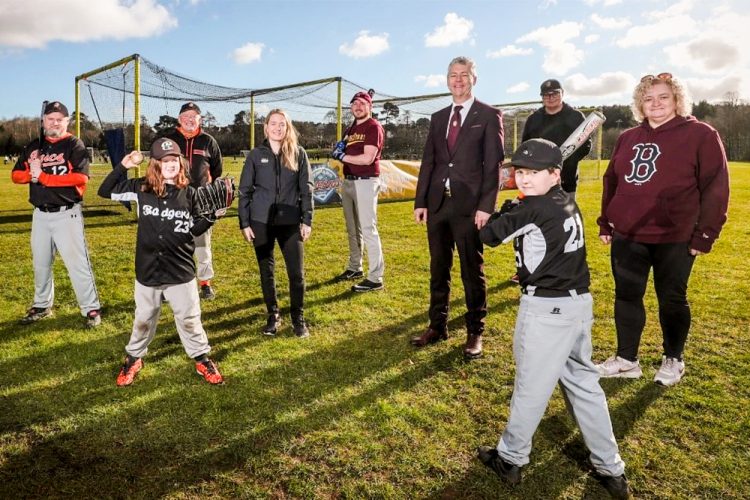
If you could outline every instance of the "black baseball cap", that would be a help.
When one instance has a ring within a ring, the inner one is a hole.
[[[550,168],[562,168],[562,153],[556,144],[548,140],[536,138],[524,141],[513,154],[511,160],[511,164],[515,167],[520,167],[535,170],[544,170]]]
[[[150,152],[151,158],[158,160],[162,160],[165,156],[181,156],[181,150],[178,144],[170,138],[158,138],[152,145]]]
[[[69,113],[67,107],[59,101],[51,101],[45,106],[44,111],[44,116],[51,113],[56,112],[62,113],[65,117],[69,116]]]
[[[179,114],[182,114],[183,112],[190,111],[194,111],[198,114],[202,113],[199,107],[196,103],[195,103],[191,101],[184,104],[180,109]]]
[[[543,94],[550,92],[557,91],[563,91],[562,87],[559,81],[555,79],[547,79],[541,84],[540,89],[540,93]]]

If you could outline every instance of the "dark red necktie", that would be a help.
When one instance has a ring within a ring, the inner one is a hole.
[[[464,106],[458,105],[454,107],[454,112],[450,122],[449,127],[447,138],[447,142],[448,148],[450,153],[453,154],[455,145],[458,137],[461,126],[461,116],[460,112],[463,107]]]

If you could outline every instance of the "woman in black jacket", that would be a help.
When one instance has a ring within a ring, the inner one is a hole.
[[[286,266],[289,280],[291,305],[290,310],[294,333],[299,337],[309,337],[309,331],[305,321],[303,307],[305,286],[304,275],[304,255],[303,242],[310,237],[313,209],[313,189],[311,168],[305,150],[298,145],[297,133],[287,113],[280,109],[273,109],[266,117],[264,127],[265,141],[251,151],[244,164],[239,187],[240,194],[238,211],[241,231],[245,239],[253,244],[259,265],[263,295],[268,313],[268,321],[262,332],[267,335],[275,335],[281,323],[277,299],[274,272],[274,242],[278,241]]]

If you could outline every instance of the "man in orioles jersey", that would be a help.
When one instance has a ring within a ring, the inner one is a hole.
[[[25,148],[12,171],[12,181],[17,184],[29,184],[29,201],[35,207],[32,218],[31,241],[35,288],[33,305],[21,320],[21,324],[29,324],[51,315],[54,295],[53,265],[56,251],[60,253],[66,267],[82,314],[86,319],[86,326],[95,327],[101,323],[100,305],[85,239],[81,204],[89,177],[89,161],[86,149],[82,141],[68,133],[69,115],[67,108],[60,102],[54,101],[45,106],[42,123],[45,137],[33,141]]]
[[[206,185],[222,175],[222,155],[217,141],[210,135],[204,132],[201,127],[201,110],[195,102],[187,102],[181,107],[178,117],[179,125],[176,130],[167,136],[178,144],[189,164],[190,185],[195,188]],[[211,229],[199,236],[195,237],[195,256],[197,260],[197,278],[199,282],[201,298],[209,300],[215,298],[215,293],[211,281],[214,275],[211,246]]]

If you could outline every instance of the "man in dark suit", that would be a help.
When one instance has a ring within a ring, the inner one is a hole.
[[[483,253],[479,232],[495,209],[499,183],[499,167],[504,157],[502,120],[500,111],[475,99],[472,90],[477,80],[474,60],[464,57],[457,57],[450,62],[446,83],[453,97],[452,105],[432,115],[431,122],[417,183],[414,216],[417,223],[426,223],[430,253],[430,291],[429,326],[423,334],[410,340],[413,345],[420,347],[448,338],[447,325],[454,246],[458,249],[467,308],[465,316],[467,339],[463,354],[469,359],[482,355],[482,336],[487,311]]]

